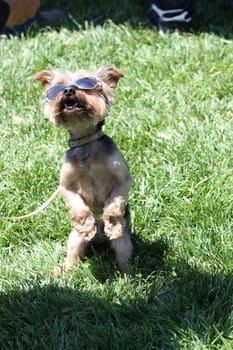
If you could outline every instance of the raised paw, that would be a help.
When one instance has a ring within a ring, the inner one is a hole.
[[[97,232],[97,230],[95,222],[95,218],[91,215],[86,218],[86,220],[82,223],[75,221],[77,220],[72,220],[72,223],[74,227],[79,234],[82,239],[86,241],[91,241],[89,240],[93,239]]]
[[[123,217],[119,216],[120,217],[111,217],[108,219],[104,221],[105,226],[104,229],[106,235],[110,240],[119,238],[123,236],[124,234],[125,223],[125,219]]]
[[[69,213],[72,221],[78,222],[80,224],[84,224],[88,217],[89,217],[91,213],[88,207],[72,207],[69,209]]]
[[[114,216],[112,217],[117,217],[124,216],[125,212],[125,200],[119,197],[116,197],[111,203],[106,206],[104,210],[103,217],[105,219],[109,219],[107,218]]]

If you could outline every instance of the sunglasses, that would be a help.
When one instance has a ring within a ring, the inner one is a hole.
[[[72,86],[78,89],[83,90],[92,90],[100,86],[100,80],[99,80],[94,77],[85,77],[72,82]],[[46,96],[48,100],[54,100],[57,96],[67,85],[68,84],[57,84],[48,89],[46,93]]]

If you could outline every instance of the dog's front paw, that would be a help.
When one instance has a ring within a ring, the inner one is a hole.
[[[82,238],[83,240],[88,241],[92,240],[96,234],[97,233],[97,229],[95,223],[95,218],[92,216],[94,215],[90,215],[84,219],[82,222],[74,220],[72,220],[73,225],[75,229],[76,229],[78,233]]]
[[[69,212],[70,216],[72,221],[74,221],[82,225],[83,224],[84,224],[87,219],[90,215],[91,213],[88,207],[82,206],[84,207],[75,207],[75,206],[71,208],[70,207]]]
[[[116,198],[115,200],[106,206],[104,210],[103,216],[104,220],[106,217],[106,219],[110,217],[117,217],[124,216],[125,212],[125,201],[121,200],[123,199]]]
[[[125,224],[125,220],[122,216],[114,217],[112,216],[104,220],[104,227],[105,235],[111,240],[119,238],[123,236],[124,232]]]

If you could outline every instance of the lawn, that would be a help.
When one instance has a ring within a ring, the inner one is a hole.
[[[104,131],[114,139],[126,158],[134,181],[129,200],[131,209],[134,253],[127,276],[121,278],[117,270],[111,250],[91,249],[88,258],[75,269],[57,279],[53,277],[52,270],[65,257],[67,237],[71,229],[66,207],[61,197],[57,196],[47,209],[33,218],[20,221],[0,221],[0,350],[64,350],[127,349],[138,350],[162,349],[233,350],[233,250],[232,227],[233,201],[233,155],[232,151],[233,135],[233,14],[224,1],[202,1],[198,3],[191,33],[168,33],[163,36],[150,28],[147,22],[147,2],[138,0],[133,3],[127,0],[109,1],[66,1],[59,0],[56,7],[64,7],[69,16],[59,28],[32,28],[27,35],[0,41],[0,97],[1,107],[0,130],[0,215],[20,215],[30,212],[46,201],[57,187],[63,155],[67,147],[68,135],[65,130],[53,127],[43,114],[43,98],[40,85],[34,81],[35,74],[42,69],[76,70],[82,68],[93,71],[100,66],[116,66],[125,73],[116,90],[116,101],[107,119]],[[41,8],[46,9],[55,6],[52,1],[44,1]]]

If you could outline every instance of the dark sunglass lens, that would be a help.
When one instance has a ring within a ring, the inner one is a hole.
[[[47,90],[46,95],[46,97],[50,100],[51,100],[55,99],[61,90],[63,89],[64,85],[62,84],[58,84],[54,86]]]
[[[85,77],[87,78],[82,78],[76,81],[75,82],[78,88],[80,89],[89,90],[87,89],[92,89],[96,88],[98,82],[96,78],[91,78]]]

